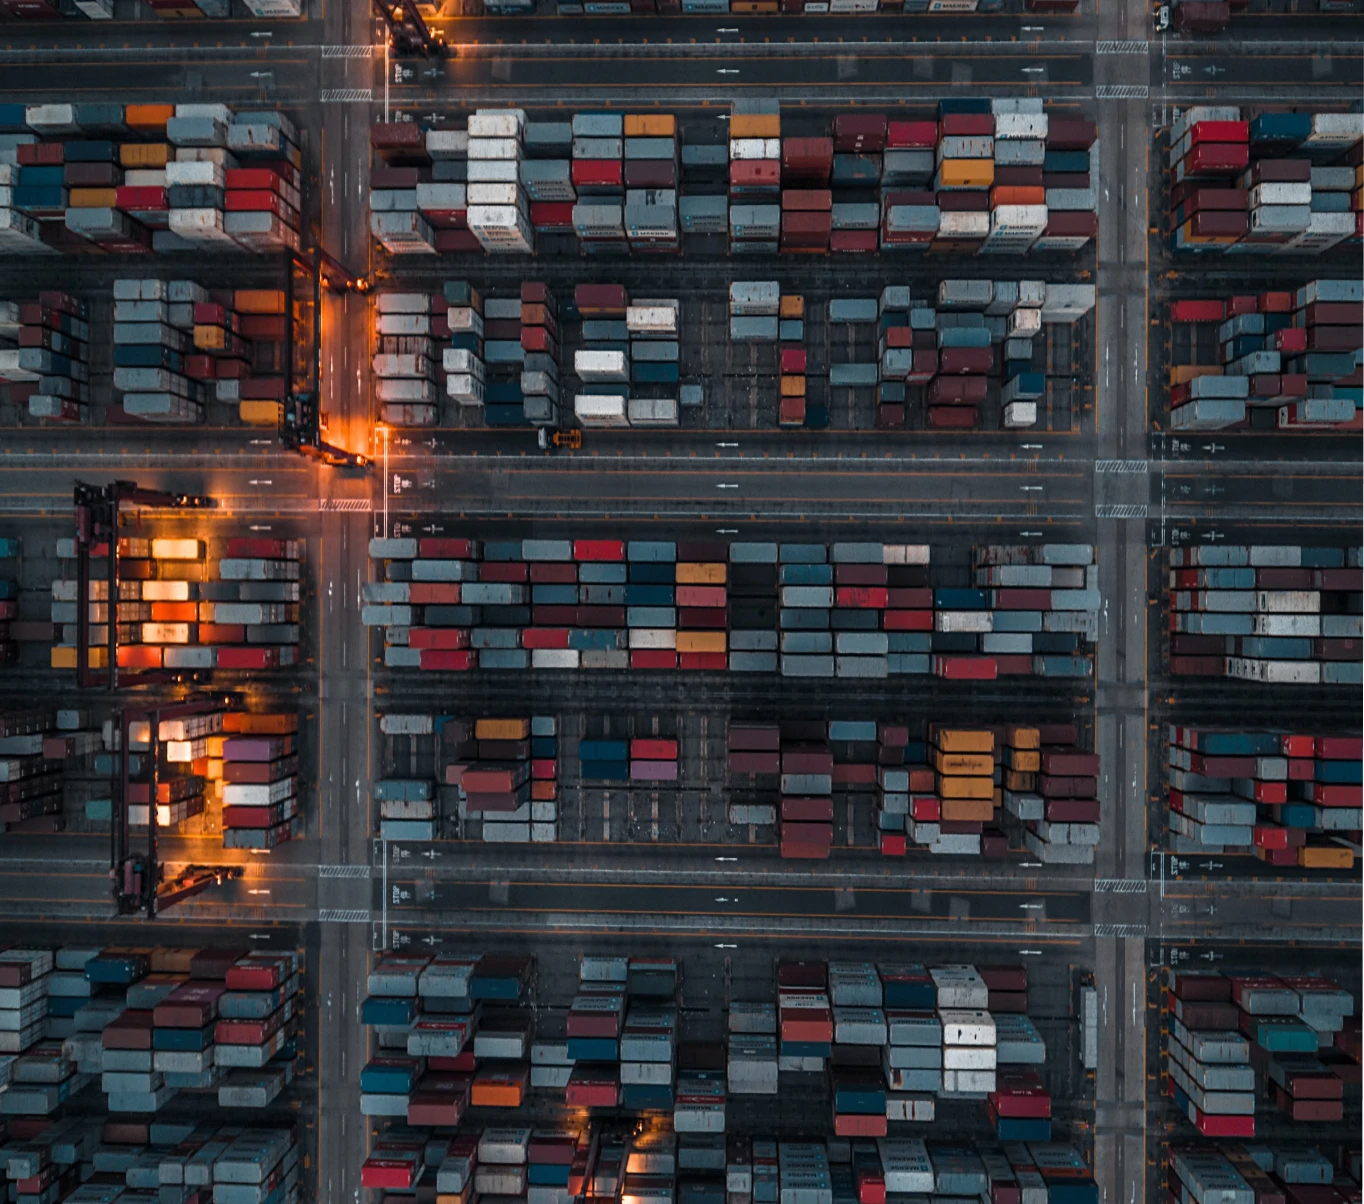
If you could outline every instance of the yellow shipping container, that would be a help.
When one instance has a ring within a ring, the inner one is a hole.
[[[1015,749],[1009,749],[1008,754],[1008,762],[1010,770],[1026,773],[1037,773],[1040,769],[1040,751],[1030,751]]]
[[[281,404],[275,401],[265,400],[244,400],[239,403],[239,416],[242,422],[249,425],[277,426],[281,417]]]
[[[1014,749],[1028,749],[1033,750],[1040,749],[1040,728],[1011,725],[1006,727],[1005,744]]]
[[[732,114],[729,124],[729,135],[731,139],[752,138],[780,138],[780,114]],[[747,11],[761,11],[757,9],[747,9],[731,8],[732,12]],[[734,0],[735,4],[743,0]]]
[[[983,753],[945,753],[935,749],[934,754],[934,767],[940,774],[955,775],[992,776],[994,767],[993,755]]]
[[[1036,773],[1010,770],[1005,770],[1003,777],[1004,781],[1004,788],[1013,791],[1033,791],[1036,785]]]
[[[212,735],[207,738],[207,749],[206,756],[210,758],[221,758],[223,754],[223,749],[224,743],[227,737],[223,735]]]
[[[945,159],[939,169],[941,186],[947,188],[954,187],[989,188],[994,184],[994,161],[989,159]]]
[[[806,392],[806,375],[789,374],[780,376],[779,386],[781,397],[804,397]]]
[[[117,190],[113,188],[105,188],[87,187],[70,189],[68,195],[68,207],[77,208],[115,208],[117,201]]]
[[[52,668],[75,670],[78,664],[77,649],[73,646],[54,646],[51,650],[50,664]],[[103,669],[107,667],[107,647],[89,647],[88,652],[88,667],[92,669]]]
[[[948,799],[979,799],[992,800],[994,795],[993,778],[976,776],[940,776],[937,792],[944,801]]]
[[[234,294],[234,309],[240,314],[269,315],[280,315],[285,313],[285,293],[281,290],[255,289],[237,289]]]
[[[992,732],[987,731],[960,729],[938,729],[934,738],[935,747],[945,752],[956,753],[994,753],[994,737]]]
[[[157,538],[152,540],[152,558],[157,559],[180,560],[201,560],[205,554],[205,546],[202,540],[194,539]]]
[[[150,968],[152,973],[165,974],[190,974],[192,959],[199,950],[189,948],[158,948],[151,951]]]
[[[193,329],[193,341],[196,348],[202,350],[211,351],[224,349],[226,345],[226,332],[223,327],[212,325],[196,324]]]
[[[475,725],[475,738],[482,740],[519,740],[528,738],[530,734],[530,721],[526,719],[478,719]]]
[[[1309,868],[1351,869],[1354,863],[1354,855],[1351,849],[1341,846],[1305,846],[1298,849],[1298,863],[1300,867]]]
[[[781,295],[779,303],[779,315],[780,319],[799,320],[804,318],[805,308],[803,295]]]
[[[165,168],[170,157],[170,146],[164,143],[124,143],[119,146],[120,164],[125,168],[152,169]]]
[[[671,114],[625,114],[623,130],[625,137],[676,137],[676,117]]]
[[[989,799],[944,798],[941,803],[941,817],[945,822],[989,822],[993,817],[993,801]]]
[[[681,653],[725,653],[727,648],[725,631],[678,631],[676,638],[676,652]]]
[[[709,563],[689,562],[680,562],[676,565],[675,579],[678,584],[701,585],[724,585],[727,579],[727,565],[722,562]]]
[[[215,756],[208,759],[204,775],[206,779],[211,782],[221,782],[223,774],[222,772],[223,762],[221,756]]]

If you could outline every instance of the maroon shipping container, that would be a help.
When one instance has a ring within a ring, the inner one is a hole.
[[[832,200],[832,191],[825,189],[785,189],[781,195],[781,206],[784,212],[822,212],[831,210]]]
[[[677,185],[677,166],[674,160],[626,160],[624,166],[624,185],[628,188],[655,189],[675,189]]]
[[[1059,118],[1054,116],[1049,120],[1046,144],[1049,149],[1061,149],[1084,150],[1089,148],[1095,140],[1097,133],[1096,123],[1090,120],[1071,118]]]
[[[1041,768],[1043,774],[1066,776],[1092,776],[1098,774],[1100,766],[1098,755],[1073,749],[1056,751],[1042,751]]]
[[[1207,210],[1194,214],[1189,222],[1191,236],[1198,238],[1241,238],[1248,232],[1248,213],[1228,210]]]
[[[242,761],[271,762],[288,755],[294,751],[294,743],[292,735],[279,737],[236,737],[225,740],[223,744],[223,760],[228,761]]]
[[[93,187],[115,187],[122,183],[122,173],[120,168],[113,163],[85,162],[66,163],[63,173],[64,183],[68,186]]]
[[[815,823],[832,822],[833,816],[833,805],[831,797],[791,797],[783,797],[781,804],[781,818],[784,824],[789,821],[795,821]]]
[[[803,774],[826,775],[832,773],[833,761],[832,753],[827,750],[804,750],[796,748],[783,749],[781,756],[781,771],[785,774]]]
[[[990,196],[987,190],[943,190],[936,193],[936,203],[943,212],[988,212],[990,208]]]
[[[780,772],[780,755],[774,751],[748,751],[732,749],[729,754],[729,765],[731,773],[754,774],[767,774],[774,775]]]
[[[1230,5],[1224,0],[1186,0],[1174,7],[1173,24],[1177,30],[1199,33],[1215,33],[1225,28],[1229,22],[1231,14]]]
[[[1063,211],[1049,210],[1046,230],[1044,237],[1095,237],[1097,233],[1097,214],[1092,211]]]
[[[216,1018],[218,1001],[228,988],[221,982],[199,982],[191,981],[173,991],[153,1009],[153,1024],[159,1028],[201,1028]]]
[[[938,376],[933,379],[928,390],[928,400],[930,404],[977,404],[985,399],[987,388],[987,378],[978,374],[952,377]],[[946,349],[950,350],[979,350],[989,354],[987,349]]]
[[[839,586],[886,586],[888,578],[888,566],[873,564],[840,564],[835,567],[835,584]]]
[[[994,185],[1004,187],[1036,187],[1040,186],[1061,187],[1088,187],[1088,173],[1054,173],[1050,176],[1044,175],[1042,167],[1032,166],[1022,166],[996,165],[994,173]],[[1053,179],[1059,180],[1083,175],[1085,184],[1047,183]]]
[[[781,223],[781,236],[783,243],[789,242],[798,245],[827,247],[831,231],[832,215],[828,209],[821,211],[787,211],[782,214]]]
[[[1258,159],[1250,165],[1250,182],[1251,186],[1269,182],[1287,182],[1310,183],[1312,162],[1306,159]]]
[[[731,190],[775,190],[780,187],[781,167],[777,160],[733,160],[730,164],[729,182]]]
[[[576,564],[536,562],[529,565],[529,582],[537,584],[575,584],[577,580],[577,568]],[[486,563],[480,566],[480,572],[490,566]]]
[[[743,750],[776,751],[780,748],[780,730],[774,726],[753,726],[740,724],[730,726],[728,734],[728,747],[732,750]]]
[[[153,1014],[151,1010],[130,1010],[125,1011],[105,1026],[101,1034],[101,1044],[103,1049],[148,1050],[152,1049]]]
[[[1247,143],[1202,143],[1192,148],[1182,162],[1185,177],[1203,174],[1212,175],[1231,174],[1244,169],[1249,161],[1249,149]]]
[[[993,351],[989,348],[950,347],[941,349],[938,353],[939,371],[944,374],[981,374],[990,372],[993,365]]]
[[[842,153],[875,152],[883,150],[886,142],[888,121],[884,114],[839,114],[834,118],[833,127],[834,150]]]
[[[830,234],[830,250],[834,252],[847,253],[875,253],[878,249],[878,230],[836,230]]]
[[[782,140],[781,173],[783,181],[820,183],[827,180],[831,172],[834,149],[832,138],[787,138]]]
[[[1091,177],[1089,172],[1060,172],[1050,173],[1042,172],[1037,183],[1046,188],[1089,188],[1091,184]],[[999,167],[995,174],[995,184],[998,185],[1015,181],[1001,180]],[[1035,168],[1008,168],[1008,172],[1025,171],[1039,171]]]
[[[1314,351],[1351,351],[1360,347],[1362,341],[1360,328],[1357,324],[1348,326],[1334,325],[1313,325],[1308,327],[1307,334],[1308,349]]]
[[[930,429],[974,429],[979,421],[974,407],[964,406],[930,406],[927,411],[927,424]]]
[[[982,114],[944,114],[940,120],[941,134],[945,136],[994,137],[994,117],[988,113]]]
[[[934,149],[938,141],[938,124],[934,121],[890,121],[888,125],[886,142],[887,148],[902,149]]]
[[[585,316],[597,317],[604,316],[618,316],[623,317],[628,304],[627,294],[624,286],[616,284],[582,284],[575,286],[574,297],[576,308]]]
[[[1308,325],[1322,324],[1335,325],[1353,325],[1357,327],[1364,322],[1364,303],[1356,302],[1316,302],[1306,305],[1306,318]]]
[[[377,166],[371,169],[370,183],[372,188],[381,189],[414,189],[420,181],[421,171],[418,167],[410,166],[405,167]]]
[[[1238,188],[1198,188],[1195,182],[1186,181],[1180,188],[1192,185],[1190,192],[1183,203],[1186,219],[1195,213],[1203,211],[1227,211],[1244,212],[1248,209],[1249,197],[1247,190]]]

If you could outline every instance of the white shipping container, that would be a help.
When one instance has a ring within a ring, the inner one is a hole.
[[[514,138],[481,138],[471,137],[468,142],[467,154],[470,161],[483,160],[514,161],[518,159],[520,154],[520,142]]]
[[[626,411],[626,399],[619,395],[593,395],[577,394],[574,400],[574,412],[580,424],[586,427],[624,427],[629,426]]]
[[[731,160],[779,160],[781,156],[780,138],[742,138],[731,139],[729,144]]]

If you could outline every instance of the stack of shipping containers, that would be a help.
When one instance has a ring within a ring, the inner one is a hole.
[[[1322,279],[1289,290],[1237,295],[1225,300],[1185,299],[1170,302],[1170,319],[1177,327],[1189,327],[1187,351],[1182,339],[1176,358],[1191,358],[1194,362],[1169,364],[1171,425],[1174,430],[1271,429],[1286,430],[1359,429],[1364,411],[1364,372],[1359,359],[1364,346],[1364,285],[1359,280]],[[1216,350],[1200,335],[1215,331]]]
[[[1346,240],[1358,241],[1364,234],[1364,193],[1361,189],[1361,166],[1364,162],[1364,113],[1263,113],[1248,120],[1238,106],[1199,106],[1177,112],[1170,127],[1168,154],[1172,248],[1177,252],[1247,255],[1319,255]]]

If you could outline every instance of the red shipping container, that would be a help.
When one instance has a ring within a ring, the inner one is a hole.
[[[957,656],[935,655],[933,659],[933,672],[935,676],[951,680],[994,680],[997,676],[997,667],[995,658],[982,656]]]
[[[630,741],[630,755],[631,759],[656,760],[676,760],[678,756],[678,741],[670,739],[638,738]]]
[[[814,137],[810,138],[787,138],[782,140],[782,153],[781,162],[783,178],[795,181],[823,181],[828,179],[832,169],[833,153],[833,142],[831,138]]]
[[[886,145],[888,149],[933,149],[937,146],[939,132],[937,121],[890,121],[888,125]]]
[[[804,423],[806,414],[805,397],[785,397],[780,399],[779,408],[779,425],[800,425]]]
[[[440,670],[461,671],[477,668],[477,652],[468,650],[423,649],[420,655],[419,668],[426,670]]]
[[[685,652],[678,655],[679,667],[684,670],[721,671],[728,669],[727,653],[695,653]]]
[[[529,207],[530,220],[533,227],[538,230],[572,231],[573,227],[572,213],[575,202],[556,202],[532,202]]]
[[[128,212],[137,211],[164,210],[169,208],[168,193],[164,187],[148,186],[119,186],[116,190],[116,204],[119,209]]]
[[[1005,610],[1051,610],[1051,593],[1050,589],[1012,587],[993,590],[992,603],[993,608]]]
[[[835,606],[859,609],[885,609],[888,603],[888,593],[885,587],[867,586],[840,586],[835,589]]]
[[[878,230],[834,230],[830,236],[830,251],[837,253],[875,253],[878,249]]]
[[[427,649],[458,650],[469,648],[469,631],[465,628],[411,628],[409,634],[409,646],[420,650]]]
[[[884,1115],[866,1114],[836,1113],[834,1117],[835,1136],[854,1137],[864,1137],[869,1136],[882,1137],[888,1134],[888,1121]]]
[[[567,649],[569,645],[569,633],[568,628],[527,627],[521,630],[521,647],[525,649]]]
[[[618,159],[574,159],[571,163],[571,179],[574,187],[623,187],[623,162]]]
[[[525,351],[557,355],[557,344],[548,327],[538,326],[522,326],[520,337],[520,344]]]
[[[625,558],[625,550],[623,542],[618,540],[574,540],[573,551],[574,560],[578,562],[622,562]]]
[[[985,400],[987,388],[987,378],[982,375],[963,375],[959,376],[936,376],[929,386],[927,398],[930,405],[938,404],[953,405],[975,405]],[[988,356],[989,352],[983,349],[968,349],[983,351]],[[944,371],[952,370],[945,366]]]
[[[898,429],[904,427],[906,419],[906,406],[902,403],[882,403],[877,406],[875,424],[878,429]]]
[[[943,114],[940,120],[941,133],[944,137],[953,136],[994,137],[994,118],[990,113],[978,114],[954,114]]]
[[[458,605],[460,600],[460,587],[458,583],[431,582],[411,582],[409,586],[409,599],[413,605]]]
[[[805,374],[807,365],[807,353],[802,347],[783,346],[780,353],[780,373],[785,374]]]
[[[556,563],[536,562],[529,565],[529,579],[531,583],[542,584],[571,584],[577,582],[577,565],[572,563]]]
[[[1204,143],[1246,143],[1249,138],[1249,123],[1244,121],[1222,121],[1209,120],[1194,123],[1190,128],[1190,145],[1194,146]]]
[[[1170,308],[1170,318],[1173,323],[1222,322],[1225,318],[1225,302],[1210,300],[1181,300],[1172,302]]]
[[[789,821],[818,822],[833,822],[833,803],[831,797],[784,797],[781,801],[781,818],[784,824]]]
[[[879,835],[879,847],[882,855],[891,856],[904,856],[907,852],[907,838],[902,834],[882,831]]]
[[[730,191],[762,189],[774,191],[780,187],[781,166],[778,160],[732,160],[730,164]]]
[[[1249,160],[1247,143],[1218,143],[1206,142],[1193,147],[1183,161],[1184,174],[1188,176],[1206,174],[1214,175],[1229,174],[1244,170]]]
[[[834,149],[839,152],[876,152],[884,149],[886,141],[888,122],[885,114],[840,113],[834,117],[833,128]]]
[[[677,669],[677,654],[671,650],[660,650],[639,649],[630,651],[630,668],[648,670]]]

